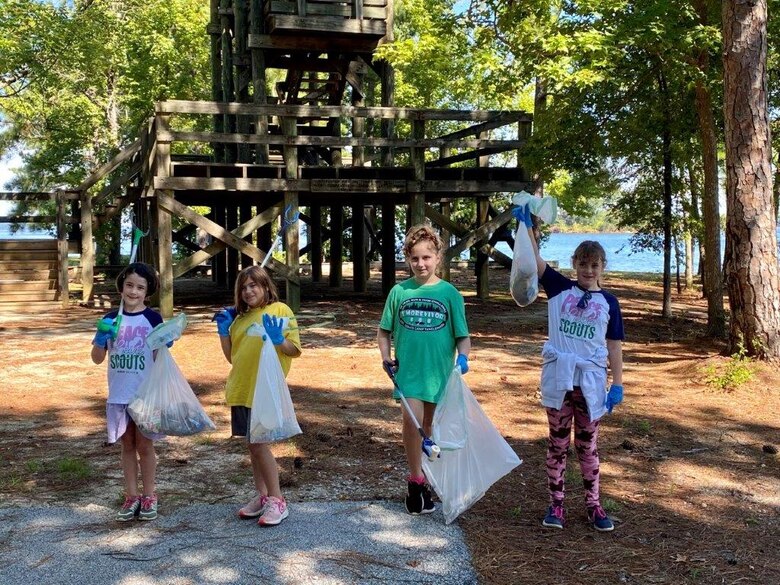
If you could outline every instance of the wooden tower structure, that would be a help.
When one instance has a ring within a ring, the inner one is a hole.
[[[432,220],[451,244],[444,255],[448,261],[470,247],[477,249],[477,294],[487,296],[487,255],[504,262],[509,260],[493,248],[498,229],[509,222],[512,214],[491,209],[489,194],[534,189],[518,162],[494,164],[491,155],[506,153],[510,162],[530,134],[531,116],[522,111],[472,111],[395,108],[392,67],[372,55],[377,46],[392,39],[392,0],[211,0],[212,102],[162,101],[137,140],[90,176],[78,187],[81,215],[83,293],[86,301],[92,293],[92,228],[133,202],[140,227],[151,229],[152,238],[146,238],[139,258],[156,264],[161,273],[160,310],[166,318],[173,313],[173,279],[210,260],[213,280],[230,288],[240,268],[262,261],[270,247],[274,224],[285,210],[300,212],[307,240],[302,248],[297,228],[284,231],[285,262],[274,260],[267,266],[286,283],[286,302],[296,309],[300,303],[300,257],[308,256],[313,281],[322,280],[324,258],[330,261],[329,285],[342,286],[342,258],[346,251],[353,263],[353,289],[364,292],[368,275],[368,254],[381,253],[383,289],[387,293],[395,281],[397,207],[404,207],[407,225]],[[450,219],[451,202],[460,197],[476,198],[477,217],[468,228]],[[190,255],[174,262],[173,243]],[[98,217],[91,213],[96,202],[108,212]],[[211,242],[197,242],[195,232],[209,234]],[[197,212],[192,207],[208,207],[208,213]]]

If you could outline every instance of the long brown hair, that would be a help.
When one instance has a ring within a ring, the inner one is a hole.
[[[240,271],[235,282],[234,295],[235,305],[238,313],[243,314],[251,309],[242,298],[241,291],[248,280],[252,280],[256,284],[264,290],[266,301],[263,306],[279,301],[279,297],[278,290],[274,282],[266,270],[259,266],[250,266]]]

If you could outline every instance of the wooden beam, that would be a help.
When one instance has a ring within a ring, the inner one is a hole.
[[[500,147],[482,148],[437,159],[426,162],[426,167],[440,167],[449,166],[454,163],[477,159],[481,157],[508,151],[516,148],[512,146],[502,146]]]
[[[498,148],[509,150],[521,148],[527,143],[523,140],[467,139],[454,140],[446,139],[393,139],[372,137],[334,136],[293,136],[184,131],[169,132],[164,130],[158,130],[157,135],[158,140],[166,142],[192,142],[234,144],[263,144],[289,146],[352,147],[432,148],[441,148],[445,147],[481,149]]]
[[[220,252],[226,249],[227,244],[219,239],[215,239],[211,244],[180,262],[174,266],[174,278],[181,276]],[[239,226],[231,232],[235,236],[242,239],[264,225],[268,225],[275,218],[280,214],[282,208],[281,203],[277,203],[258,214],[248,221]]]
[[[439,226],[448,230],[453,234],[461,238],[467,236],[469,233],[468,229],[452,221],[451,219],[440,213],[434,208],[426,204],[425,212],[426,216],[434,223]],[[484,252],[492,257],[495,261],[508,268],[511,267],[512,258],[506,255],[485,243],[480,249]],[[511,212],[510,217],[501,223],[497,224],[499,227],[508,223],[511,218]],[[456,254],[450,254],[449,259],[453,258]],[[445,250],[445,258],[448,256]],[[501,217],[497,215],[496,220]],[[506,212],[502,215],[507,216]]]
[[[324,52],[357,52],[370,53],[377,48],[377,40],[370,37],[361,39],[358,35],[352,35],[359,38],[351,38],[345,35],[339,36],[320,37],[311,35],[306,40],[305,48],[301,46],[300,35],[302,31],[296,31],[298,35],[273,34],[259,34],[249,35],[249,47],[255,49],[261,49],[281,51]]]
[[[56,192],[0,192],[0,201],[41,201],[45,200],[56,201],[59,194],[67,200],[79,200],[80,197],[79,192],[73,191],[60,191]]]
[[[493,219],[485,223],[475,230],[463,236],[461,240],[445,251],[445,259],[449,260],[458,255],[475,244],[480,241],[487,241],[489,234],[499,227],[509,222],[513,216],[510,208]]]
[[[87,190],[99,181],[107,174],[111,172],[124,162],[131,159],[140,149],[141,145],[141,140],[140,138],[124,149],[109,161],[101,166],[92,173],[75,189],[80,192]]]
[[[489,121],[507,111],[497,110],[482,110],[420,109],[397,107],[378,107],[324,106],[280,104],[259,105],[234,102],[218,102],[174,100],[155,103],[156,114],[219,114],[262,115],[282,117],[286,116],[301,118],[314,117],[318,118],[345,117],[362,117],[386,119],[473,121]],[[530,114],[523,113],[530,122],[532,118]],[[299,43],[299,39],[291,38],[294,42]]]
[[[231,247],[243,252],[257,261],[262,263],[266,255],[263,251],[242,239],[246,233],[238,237],[221,226],[200,215],[188,207],[180,203],[171,197],[160,194],[158,198],[163,209],[187,221],[196,225],[214,237]],[[290,280],[300,282],[298,275],[293,273],[284,265],[271,259],[268,265],[273,271]]]

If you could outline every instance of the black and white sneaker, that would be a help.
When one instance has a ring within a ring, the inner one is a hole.
[[[435,504],[432,499],[432,494],[430,486],[428,484],[424,484],[422,492],[423,502],[422,514],[427,514],[431,513],[435,511]]]
[[[415,515],[432,513],[435,509],[435,505],[432,500],[432,495],[428,484],[420,484],[412,482],[408,482],[408,493],[405,499],[405,503],[406,511],[410,514]]]

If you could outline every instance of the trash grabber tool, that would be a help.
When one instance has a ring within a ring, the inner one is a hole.
[[[112,335],[112,339],[116,340],[121,323],[124,300],[120,292],[120,301],[117,315],[114,321],[111,325],[104,324],[102,320],[98,321],[98,331],[110,331]],[[141,238],[149,233],[149,231],[145,232],[141,231],[135,224],[132,224],[133,228],[131,250],[129,265],[135,262]]]
[[[261,268],[264,268],[271,259],[273,253],[280,245],[284,234],[288,228],[297,222],[300,214],[299,212],[292,213],[291,206],[288,205],[284,213],[282,220],[282,225],[273,242],[271,247],[264,258],[261,264]]]
[[[391,380],[400,397],[402,403],[407,413],[410,417],[422,439],[421,450],[431,462],[440,456],[441,449],[434,441],[427,436],[418,421],[402,391],[398,385],[392,368],[388,363],[383,363],[383,367]]]

